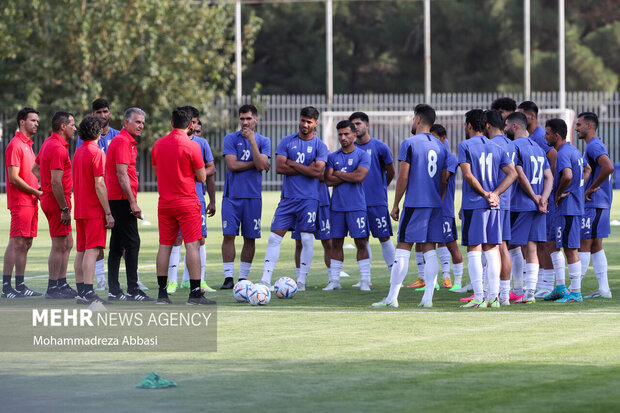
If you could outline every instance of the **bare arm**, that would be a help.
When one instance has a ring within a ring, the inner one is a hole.
[[[333,168],[329,168],[326,172],[324,182],[329,186],[337,186],[343,183],[344,181],[343,179],[335,176],[334,174],[334,170]]]
[[[385,165],[386,177],[387,185],[389,186],[393,179],[395,175],[395,172],[394,163],[390,163],[392,164]]]
[[[550,169],[544,169],[544,173],[543,192],[542,192],[538,207],[540,212],[547,213],[548,201],[550,194],[552,190],[553,182],[553,175]]]
[[[252,169],[256,168],[255,167],[253,162],[239,161],[236,155],[232,154],[225,154],[225,160],[228,170],[232,172],[240,172]]]
[[[206,181],[206,190],[209,197],[209,203],[206,208],[206,212],[207,216],[211,217],[215,215],[216,211],[216,205],[215,182],[215,178],[214,174],[207,176]]]
[[[36,163],[33,165],[32,172],[36,177],[39,181],[40,179],[40,168],[39,164]]]
[[[489,192],[485,191],[481,184],[475,177],[471,171],[471,164],[464,162],[460,164],[460,165],[464,178],[469,185],[478,193],[484,198],[485,198],[491,207],[496,207],[499,203],[499,196],[493,192]]]
[[[325,161],[315,161],[308,165],[307,166],[288,159],[287,158],[286,163],[298,173],[312,178],[318,178],[324,173],[325,165]]]
[[[94,178],[95,184],[95,190],[101,206],[102,206],[105,213],[106,223],[105,227],[109,229],[113,227],[115,222],[112,216],[108,201],[107,189],[105,185],[105,181],[103,176],[99,176]]]
[[[288,159],[286,156],[278,154],[277,156],[276,154],[276,173],[286,175],[296,175],[299,173],[289,165],[287,161]]]
[[[334,170],[333,173],[334,176],[346,182],[355,183],[359,183],[363,182],[369,171],[368,168],[360,166],[351,172],[346,172]]]
[[[551,170],[552,175],[554,174],[557,156],[557,151],[554,147],[547,152],[546,156],[549,162]]]
[[[204,168],[195,169],[194,171],[195,177],[196,182],[202,182],[204,183],[206,179],[206,168],[202,167]]]
[[[63,170],[51,170],[51,181],[52,191],[53,195],[61,210],[62,210],[68,207],[65,197],[64,193],[64,189],[62,184]],[[67,211],[61,211],[61,221],[63,225],[70,225],[71,221],[70,211],[67,209]]]
[[[255,132],[250,129],[243,129],[240,134],[249,141],[253,158],[251,164],[255,168],[260,172],[264,171],[264,170],[268,171],[270,167],[269,160],[267,155],[261,153],[256,141],[255,136]]]
[[[518,182],[520,186],[527,196],[531,199],[538,205],[540,199],[540,195],[536,195],[534,191],[528,178],[524,172],[521,166],[517,165],[515,167],[518,177]]]
[[[555,193],[555,202],[556,206],[559,206],[559,200],[569,195],[569,192],[564,192],[570,184],[573,178],[573,176],[571,168],[564,168],[561,172],[561,178]]]
[[[22,191],[36,196],[37,197],[41,197],[39,196],[43,193],[37,189],[30,186],[19,176],[20,167],[16,166],[8,166],[8,174],[9,182],[13,185],[18,189]]]
[[[592,168],[588,165],[590,164],[586,164],[583,169],[583,172],[584,182],[587,182],[592,172]]]
[[[446,169],[443,169],[441,173],[441,182],[440,191],[442,203],[444,198],[446,192],[448,180],[453,174],[454,173],[452,173]]]
[[[614,172],[614,168],[612,163],[607,155],[602,155],[597,158],[597,162],[601,167],[600,173],[594,180],[590,186],[586,189],[585,194],[585,198],[587,201],[591,201],[590,195],[599,189],[601,184],[608,179],[610,175]]]
[[[399,173],[397,181],[394,202],[393,207],[390,215],[394,221],[399,221],[399,205],[402,198],[408,185],[408,181],[410,168],[410,164],[404,161],[400,161],[399,166]]]
[[[132,191],[130,179],[128,175],[128,164],[118,163],[116,165],[116,172],[119,184],[126,198],[129,202],[131,211],[134,216],[138,218],[142,217],[142,212]]]

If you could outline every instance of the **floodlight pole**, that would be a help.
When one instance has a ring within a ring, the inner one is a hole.
[[[326,90],[327,104],[332,106],[333,102],[333,28],[333,19],[332,0],[327,0],[325,4],[326,22],[326,70],[327,74],[326,79]]]
[[[558,52],[559,56],[559,105],[561,109],[566,109],[566,92],[565,69],[565,4],[564,0],[559,0],[559,48]]]
[[[530,20],[530,0],[524,0],[524,100],[531,100],[531,43]]]
[[[236,95],[237,105],[241,107],[242,101],[242,41],[241,18],[241,2],[238,0],[235,3],[235,39],[236,47],[235,56],[236,78]]]
[[[424,50],[425,56],[424,60],[425,68],[425,87],[424,89],[425,103],[430,104],[431,102],[431,31],[430,27],[431,23],[430,14],[430,0],[424,0],[424,33],[425,37],[424,42]]]

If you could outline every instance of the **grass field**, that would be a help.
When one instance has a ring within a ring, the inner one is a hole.
[[[97,411],[380,411],[620,411],[620,351],[620,240],[620,227],[612,227],[612,236],[605,242],[613,299],[565,305],[546,303],[489,310],[459,310],[458,295],[442,290],[435,294],[433,310],[416,308],[422,294],[402,289],[399,309],[385,311],[369,307],[387,294],[389,279],[378,242],[373,241],[373,291],[364,293],[350,287],[359,279],[354,250],[345,250],[345,269],[352,277],[343,279],[343,291],[321,292],[327,281],[320,244],[315,242],[315,256],[306,293],[300,293],[292,300],[273,299],[269,305],[261,308],[236,303],[230,291],[208,294],[218,302],[218,352],[138,353],[3,353],[0,368],[0,411],[40,412],[84,410]],[[151,226],[140,226],[141,240],[140,277],[155,293],[155,259],[157,244],[156,194],[139,195],[139,201]],[[30,251],[26,275],[29,287],[43,292],[50,244],[45,217],[40,215],[39,235]],[[219,214],[208,220],[207,261],[207,283],[218,288],[223,279],[220,250],[221,230]],[[258,244],[251,280],[259,280],[269,227],[279,194],[266,192],[263,207],[263,238]],[[153,370],[180,387],[156,391],[136,390],[137,383]],[[40,297],[14,301],[0,299],[0,317],[10,318],[14,307],[52,306]],[[294,276],[293,242],[286,239],[274,274]],[[0,251],[4,251],[8,239],[9,219],[5,194],[0,199]],[[175,307],[184,308],[188,290],[179,290],[172,298]],[[597,287],[591,268],[584,280],[584,292],[589,293]],[[615,202],[611,218],[620,220],[620,205]],[[413,261],[406,282],[412,282],[417,274]],[[146,308],[146,304],[125,302],[124,308]],[[53,305],[73,307],[71,302]]]

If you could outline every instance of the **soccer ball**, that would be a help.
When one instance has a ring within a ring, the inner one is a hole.
[[[237,302],[248,302],[248,295],[249,291],[253,288],[254,284],[250,281],[245,279],[240,281],[233,287],[233,296]]]
[[[281,299],[286,298],[292,298],[295,296],[298,289],[297,284],[292,278],[288,277],[280,277],[276,282],[274,286],[274,291],[276,296]]]
[[[248,302],[253,306],[263,306],[269,303],[271,296],[270,292],[268,287],[262,284],[255,284],[253,288],[248,291]]]

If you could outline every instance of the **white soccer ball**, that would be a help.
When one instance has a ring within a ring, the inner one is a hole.
[[[274,291],[276,296],[281,299],[288,298],[292,298],[295,296],[298,289],[296,281],[289,277],[280,277],[276,282],[274,286]]]
[[[240,281],[233,287],[233,296],[237,302],[248,302],[248,293],[254,285],[251,281],[245,279]]]
[[[269,303],[271,296],[270,292],[268,287],[262,284],[255,284],[251,290],[248,290],[248,302],[253,306],[263,306]]]

